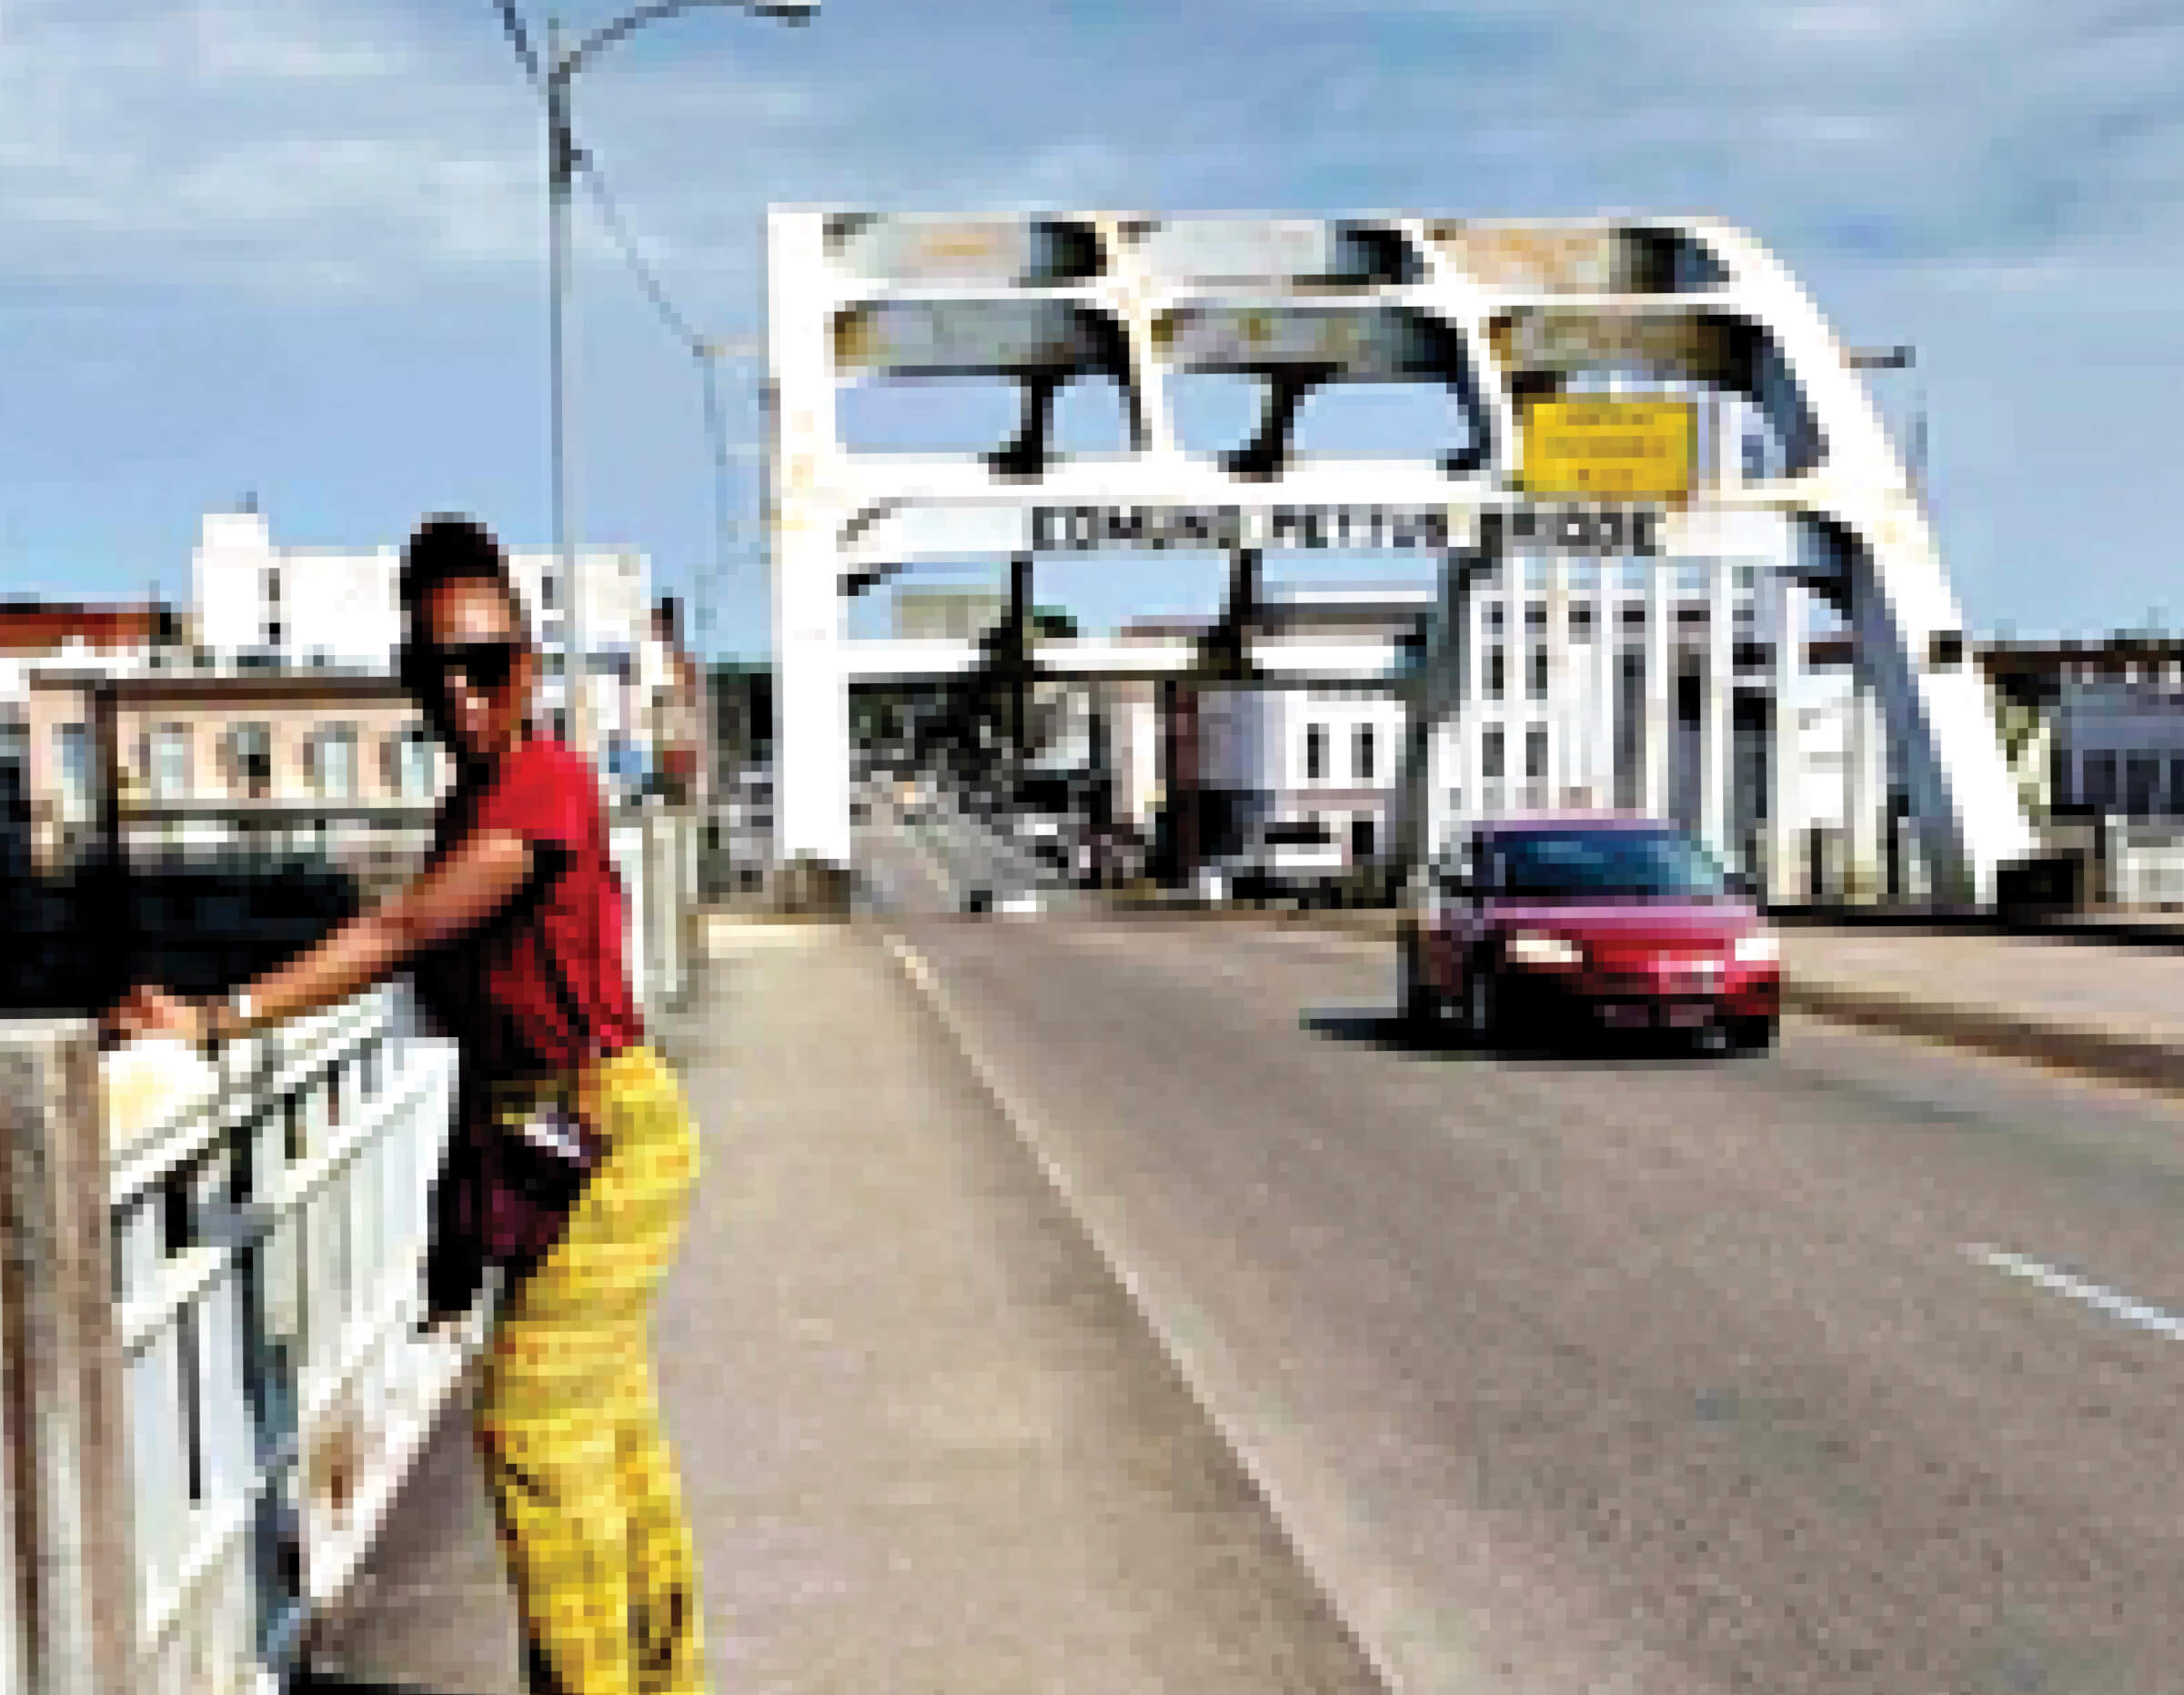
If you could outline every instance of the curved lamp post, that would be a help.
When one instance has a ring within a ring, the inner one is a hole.
[[[539,74],[547,102],[549,201],[549,383],[551,393],[551,469],[555,550],[569,605],[568,662],[563,670],[569,738],[579,753],[594,758],[583,600],[575,556],[567,423],[567,378],[564,337],[569,270],[569,212],[574,174],[579,156],[569,125],[569,86],[576,75],[604,50],[649,23],[703,5],[725,5],[793,24],[806,24],[818,9],[816,0],[653,0],[608,23],[564,50],[559,20],[549,20],[546,58]]]
[[[695,597],[692,643],[700,670],[699,710],[702,715],[702,733],[709,766],[717,767],[720,756],[715,739],[718,727],[712,684],[712,669],[706,647],[712,623],[714,597],[729,572],[732,522],[729,488],[729,466],[737,450],[727,440],[716,373],[719,361],[753,359],[764,351],[757,341],[726,341],[699,336],[689,345],[700,372],[705,427],[712,460],[714,555],[710,569],[698,574],[699,594]],[[700,803],[710,809],[715,788],[716,769],[708,769],[700,777]]]

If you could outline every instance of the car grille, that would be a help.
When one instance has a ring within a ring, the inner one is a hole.
[[[1600,992],[1650,995],[1705,995],[1719,992],[1726,975],[1725,964],[1715,956],[1668,957],[1639,966],[1625,964],[1598,972],[1595,980]]]

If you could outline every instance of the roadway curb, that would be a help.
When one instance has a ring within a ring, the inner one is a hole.
[[[1404,1685],[1383,1644],[1364,1628],[1353,1605],[1334,1580],[1327,1552],[1300,1533],[1296,1510],[1218,1406],[1188,1347],[1155,1309],[1142,1281],[1085,1202],[1084,1193],[1052,1153],[1036,1115],[1022,1102],[972,1034],[951,998],[919,950],[892,926],[875,927],[885,950],[954,1046],[1057,1200],[1112,1278],[1196,1407],[1257,1494],[1313,1587],[1319,1591],[1335,1624],[1356,1646],[1383,1688],[1393,1692]]]
[[[1874,1028],[2169,1094],[2184,1095],[2184,1047],[2148,1036],[2025,1017],[1996,1007],[1922,1000],[1914,996],[1785,972],[1781,984],[1785,1007],[1840,1023]],[[1213,911],[1173,909],[1161,916],[1247,918],[1370,936],[1392,937],[1397,929],[1394,914],[1379,910],[1319,912]],[[2044,937],[2044,932],[2018,932]]]
[[[1786,1006],[1842,1023],[1878,1028],[2117,1082],[2184,1095],[2184,1050],[2161,1041],[2103,1030],[2028,1019],[1994,1008],[1923,1001],[1909,996],[1785,974],[1781,994]]]

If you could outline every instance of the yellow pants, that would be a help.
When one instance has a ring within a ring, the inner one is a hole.
[[[699,1165],[695,1132],[677,1079],[652,1050],[637,1047],[600,1063],[583,1076],[579,1099],[606,1145],[562,1241],[506,1295],[487,1354],[473,1427],[519,1610],[530,1695],[701,1695],[706,1687],[697,1562],[676,1469],[661,1428],[650,1359],[649,1320],[654,1296],[680,1244]]]

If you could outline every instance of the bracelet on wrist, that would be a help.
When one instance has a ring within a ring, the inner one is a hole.
[[[223,1025],[223,1003],[216,997],[207,996],[197,1001],[198,1028],[196,1045],[205,1058],[215,1063],[218,1060],[225,1039]]]

